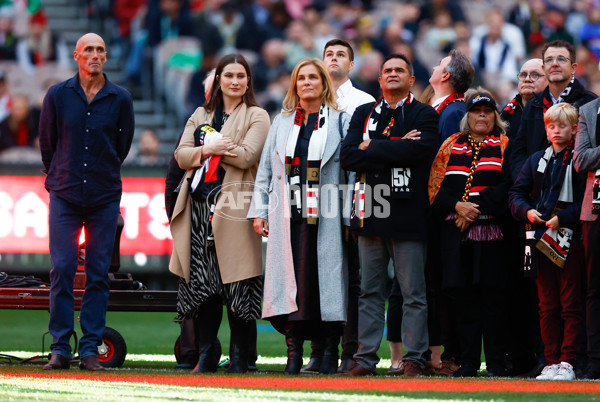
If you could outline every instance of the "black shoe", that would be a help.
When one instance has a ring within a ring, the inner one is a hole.
[[[174,368],[178,370],[192,370],[195,366],[195,362],[190,362],[184,361],[182,362],[177,364]]]
[[[330,352],[326,351],[320,369],[319,374],[335,374],[337,370],[338,366],[338,354],[334,352]]]
[[[248,371],[248,348],[241,345],[233,344],[233,351],[230,352],[231,365],[227,368],[226,373],[231,374],[242,374]]]
[[[327,337],[325,341],[326,346],[324,351],[323,358],[319,372],[321,374],[335,374],[338,367],[339,353],[339,344],[340,336],[335,336]]]
[[[471,377],[477,377],[477,370],[469,366],[464,366],[464,365],[450,375],[450,377],[456,378]]]
[[[600,379],[600,364],[589,363],[583,374],[580,378],[581,379],[591,380]]]
[[[307,365],[300,370],[301,373],[319,373],[321,368],[323,358],[321,357],[323,356],[312,356],[307,364]]]
[[[343,358],[339,367],[338,368],[336,372],[339,374],[346,373],[355,364],[355,360],[352,358]]]
[[[200,345],[199,350],[199,357],[198,361],[196,365],[192,371],[194,373],[199,373],[216,372],[218,365],[218,358],[215,358],[214,344],[210,343],[211,344],[206,344]]]
[[[487,372],[486,376],[489,377],[506,377],[507,375],[506,369],[503,367],[490,366],[487,370]]]
[[[532,369],[527,372],[519,374],[515,377],[522,378],[535,378],[539,375],[540,375],[542,371],[546,365],[545,361],[541,362],[538,362]]]

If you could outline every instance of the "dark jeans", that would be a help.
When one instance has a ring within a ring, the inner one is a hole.
[[[582,222],[583,242],[587,275],[586,313],[588,357],[594,364],[600,364],[600,218],[599,220]]]
[[[583,333],[583,318],[581,302],[581,273],[583,258],[581,242],[573,240],[564,268],[559,268],[543,255],[539,255],[539,263],[537,277],[537,283],[539,298],[540,320],[541,333],[545,348],[546,364],[551,365],[565,361],[575,366],[580,348],[581,337]]]
[[[97,348],[102,342],[102,335],[105,328],[106,312],[109,293],[108,275],[115,238],[119,213],[119,201],[93,208],[71,204],[52,192],[50,193],[49,224],[50,256],[52,268],[50,272],[51,287],[50,292],[50,311],[49,330],[54,339],[51,347],[52,353],[71,358],[71,347],[69,340],[74,330],[74,306],[73,287],[74,277],[77,269],[78,241],[82,227],[85,227],[86,245],[86,256],[85,261],[86,283],[80,314],[80,323],[83,335],[79,342],[79,357],[84,357],[98,354]]]

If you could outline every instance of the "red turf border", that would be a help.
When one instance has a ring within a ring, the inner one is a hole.
[[[600,382],[592,381],[574,381],[570,382],[550,381],[488,379],[436,379],[368,378],[316,377],[249,376],[195,375],[143,374],[129,375],[123,372],[89,373],[62,372],[42,373],[0,374],[1,378],[31,378],[39,380],[48,379],[65,379],[110,382],[125,382],[207,387],[234,388],[304,390],[350,390],[408,392],[423,391],[458,392],[507,392],[538,393],[600,393]]]

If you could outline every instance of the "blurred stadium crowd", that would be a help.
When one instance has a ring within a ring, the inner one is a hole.
[[[135,147],[131,158],[141,165],[164,164],[188,116],[204,102],[203,80],[222,55],[236,51],[242,52],[252,65],[257,100],[272,116],[278,112],[289,85],[290,71],[299,60],[308,57],[322,57],[323,47],[328,40],[338,37],[349,41],[355,50],[355,66],[350,76],[355,86],[375,96],[379,96],[378,74],[383,58],[392,53],[404,53],[414,62],[416,81],[413,91],[417,97],[428,84],[431,68],[453,48],[469,55],[476,68],[475,86],[482,85],[504,103],[515,96],[518,70],[525,60],[539,56],[544,42],[562,38],[577,46],[577,77],[586,88],[600,95],[600,0],[199,0],[61,0],[81,9],[82,13],[107,41],[108,59],[115,72],[108,71],[110,79],[125,86],[139,99],[163,103],[168,121],[166,133],[138,124]],[[37,121],[40,103],[46,88],[53,83],[68,77],[73,73],[71,50],[60,37],[59,29],[54,32],[49,28],[48,17],[40,0],[0,0],[0,162],[36,160]],[[31,149],[32,152],[14,151],[14,147]]]

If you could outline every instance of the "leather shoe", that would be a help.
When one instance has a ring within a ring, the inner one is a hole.
[[[69,369],[70,367],[70,360],[67,358],[59,354],[53,354],[52,353],[51,358],[47,364],[43,366],[44,371],[45,370],[54,370]]]
[[[423,375],[428,376],[436,375],[436,370],[441,368],[441,362],[439,367],[435,367],[432,362],[433,361],[426,361],[425,366],[425,367],[423,370]]]
[[[360,364],[356,362],[349,370],[344,373],[344,375],[353,377],[370,376],[376,375],[376,371],[367,369]]]
[[[341,363],[336,372],[336,373],[341,374],[346,373],[355,363],[354,359],[352,358],[344,358]]]
[[[80,359],[79,366],[79,368],[83,370],[94,371],[102,371],[106,369],[99,363],[97,355],[90,355]]]
[[[311,373],[318,374],[320,371],[322,363],[322,356],[314,356],[316,357],[311,357],[307,365],[301,369],[300,370],[301,373]]]
[[[441,367],[436,371],[438,376],[443,376],[447,377],[450,376],[459,369],[459,366],[454,362],[454,358],[449,360],[443,360],[441,363]]]
[[[404,375],[405,365],[406,364],[402,361],[401,361],[398,367],[396,367],[390,366],[389,370],[386,373],[386,375],[399,376],[400,376]]]
[[[404,376],[407,377],[419,377],[423,376],[423,369],[419,363],[415,361],[410,360],[406,360],[404,366]]]

